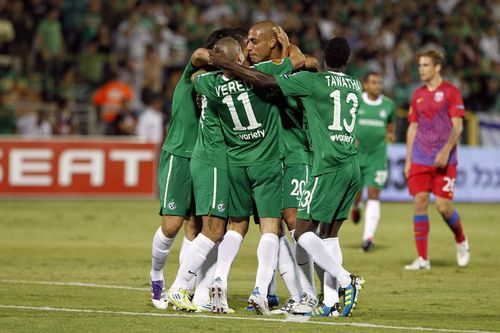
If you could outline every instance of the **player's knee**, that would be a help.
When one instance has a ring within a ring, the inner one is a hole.
[[[162,231],[165,236],[169,238],[175,238],[177,234],[182,226],[183,222],[183,218],[182,217],[170,216],[163,216],[162,223]]]
[[[425,214],[428,206],[429,202],[428,198],[424,196],[418,196],[417,194],[414,201],[415,213],[420,214]]]
[[[436,203],[436,207],[438,211],[443,217],[448,218],[453,214],[453,209],[451,203],[451,202],[437,200]]]

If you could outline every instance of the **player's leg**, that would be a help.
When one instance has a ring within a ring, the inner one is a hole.
[[[356,293],[356,288],[349,272],[345,270],[329,248],[331,240],[328,238],[337,238],[340,227],[349,214],[349,210],[359,189],[360,181],[359,168],[356,158],[350,163],[338,171],[315,177],[313,182],[307,187],[300,204],[304,210],[299,212],[295,236],[299,244],[304,247],[309,254],[313,256],[313,261],[320,266],[332,277],[336,278],[341,289],[345,294],[344,308],[342,312],[342,316],[349,316],[352,310]],[[323,221],[320,233],[324,240],[319,237],[312,231],[315,226],[312,221]],[[332,308],[326,310],[332,311]]]
[[[192,302],[197,308],[196,312],[212,312],[212,307],[210,293],[210,289],[214,278],[214,274],[216,263],[218,251],[218,242],[213,249],[207,256],[201,268],[197,271],[196,288],[195,293]]]
[[[354,224],[358,224],[361,219],[362,198],[362,192],[359,192],[356,196],[354,201],[353,206],[351,210],[351,219]]]
[[[457,262],[460,267],[463,267],[467,265],[470,259],[470,250],[467,238],[464,233],[459,213],[453,208],[452,201],[454,190],[454,185],[456,177],[456,165],[449,165],[443,170],[437,170],[435,174],[435,185],[433,192],[436,196],[436,208],[453,233],[455,238],[457,250]]]
[[[189,166],[189,160],[162,151],[160,155],[160,160],[158,172],[158,181],[160,192],[160,214],[162,217],[162,223],[161,227],[157,229],[153,237],[152,246],[152,268],[150,272],[152,295],[152,301],[154,306],[161,309],[166,309],[167,305],[165,299],[162,295],[164,281],[163,274],[163,269],[174,242],[176,236],[183,224],[184,216],[188,215],[191,204],[192,196],[192,183]]]
[[[411,164],[410,173],[408,179],[408,188],[410,193],[413,197],[414,212],[413,223],[413,228],[415,241],[418,257],[410,264],[405,266],[405,270],[411,270],[430,269],[430,263],[428,257],[428,237],[430,228],[429,219],[427,212],[429,201],[429,194],[432,189],[432,173],[433,167]]]
[[[365,220],[363,236],[363,241],[361,245],[362,250],[366,252],[370,251],[374,245],[374,237],[379,223],[380,217],[380,202],[379,198],[380,194],[380,188],[373,186],[368,186],[368,199],[366,203],[365,216]]]
[[[191,310],[196,308],[191,302],[187,302],[180,297],[184,290],[189,288],[189,284],[197,278],[197,273],[215,247],[216,243],[223,237],[225,231],[227,212],[226,208],[228,196],[228,189],[227,172],[197,160],[191,160],[191,168],[195,192],[196,206],[196,215],[201,215],[202,225],[201,233],[199,233],[199,223],[191,224],[185,233],[191,237],[197,235],[186,250],[184,255],[185,259],[180,262],[180,266],[175,280],[169,290],[168,297],[172,298],[172,302],[182,309]],[[194,221],[200,220],[199,218]]]
[[[282,309],[286,309],[291,310],[291,305],[298,302],[304,290],[316,296],[314,288],[314,278],[312,268],[313,264],[306,251],[301,248],[299,250],[299,256],[301,259],[301,265],[299,268],[296,261],[296,243],[293,250],[287,249],[290,245],[287,236],[280,236],[280,253],[278,261],[279,270],[290,292],[291,297]],[[283,176],[284,195],[283,202],[283,218],[293,238],[300,197],[308,180],[310,173],[310,166],[305,164],[292,164],[288,165],[284,165]],[[294,256],[291,258],[286,255],[291,252]],[[294,272],[294,274],[286,273],[288,275],[283,275],[284,272]]]
[[[281,222],[283,197],[282,193],[283,185],[281,161],[274,161],[261,165],[251,166],[247,168],[247,172],[257,212],[260,219],[260,226],[261,236],[257,250],[258,266],[256,277],[255,287],[250,296],[248,301],[254,308],[258,314],[270,315],[267,299],[267,291],[277,264],[279,249],[279,227]]]

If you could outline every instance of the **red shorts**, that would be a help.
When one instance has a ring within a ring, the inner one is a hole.
[[[409,191],[412,196],[420,192],[432,192],[437,196],[451,200],[453,198],[456,175],[456,164],[450,165],[443,169],[439,169],[434,166],[429,166],[417,164],[411,164],[408,181],[408,187]]]

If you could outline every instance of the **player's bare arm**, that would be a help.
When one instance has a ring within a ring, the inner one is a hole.
[[[232,61],[218,48],[215,48],[209,52],[210,56],[210,64],[217,66],[230,71],[236,76],[252,84],[257,87],[266,88],[278,88],[278,85],[275,79],[272,75],[268,75],[251,68],[248,68],[242,65],[240,65]]]
[[[191,57],[191,62],[194,67],[199,68],[208,65],[209,59],[209,50],[205,48],[198,48],[198,49],[194,51]]]
[[[408,178],[411,164],[411,158],[412,148],[415,138],[417,131],[417,127],[418,127],[417,123],[413,122],[411,122],[408,128],[407,133],[407,143],[406,158],[404,172],[406,178]]]
[[[394,143],[395,141],[395,133],[394,124],[395,123],[391,122],[387,124],[387,131],[386,138],[389,143]]]
[[[191,79],[192,84],[195,85],[196,83],[196,78],[200,75],[207,72],[206,71],[205,69],[201,69],[196,72],[192,74]]]
[[[447,166],[451,152],[457,143],[460,137],[463,130],[463,119],[460,117],[454,117],[450,120],[452,120],[452,129],[449,137],[447,142],[440,151],[437,155],[435,159],[435,166],[439,168],[443,168]]]
[[[305,61],[303,69],[307,71],[316,72],[320,72],[321,70],[321,68],[317,59],[313,56],[305,55]]]

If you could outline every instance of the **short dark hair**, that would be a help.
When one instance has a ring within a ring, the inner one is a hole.
[[[229,36],[235,39],[241,44],[248,38],[248,33],[249,29],[245,27],[237,27],[232,29]]]
[[[367,73],[363,78],[363,82],[368,82],[368,80],[370,77],[371,76],[381,76],[381,73],[375,71],[371,71]]]
[[[212,49],[217,41],[222,38],[230,36],[230,34],[233,29],[231,28],[221,28],[212,32],[207,38],[205,42],[205,46],[204,47],[208,49]]]
[[[328,66],[332,68],[339,68],[345,66],[349,58],[350,54],[350,48],[348,43],[346,39],[342,37],[336,37],[329,40],[324,49],[324,55],[325,61]]]
[[[434,65],[439,65],[443,66],[445,58],[443,53],[435,50],[424,50],[426,51],[419,52],[417,55],[417,62],[419,61],[421,57],[427,57],[431,59]]]

